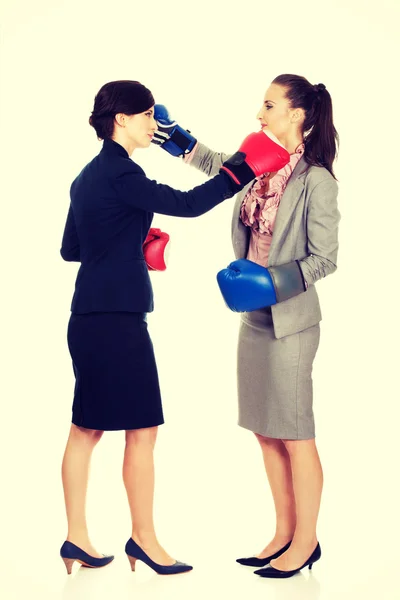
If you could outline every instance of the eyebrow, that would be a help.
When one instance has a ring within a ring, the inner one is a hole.
[[[273,103],[274,104],[276,103],[270,100],[266,100],[265,99],[264,104],[269,103]]]

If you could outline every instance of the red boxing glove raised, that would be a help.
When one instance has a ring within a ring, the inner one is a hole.
[[[162,232],[159,228],[150,228],[146,238],[143,244],[143,252],[146,263],[149,270],[164,271],[167,267],[167,259],[169,251],[169,244],[170,236],[166,233]]]
[[[265,173],[278,171],[289,163],[290,155],[284,147],[274,135],[268,131],[263,130],[258,132],[249,134],[242,143],[238,151],[222,164],[221,170],[225,171],[234,181],[238,185],[244,186],[258,176]]]

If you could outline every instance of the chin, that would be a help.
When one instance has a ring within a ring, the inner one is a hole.
[[[139,143],[138,142],[137,148],[140,149],[145,149],[149,147],[151,142],[147,142],[147,140]]]

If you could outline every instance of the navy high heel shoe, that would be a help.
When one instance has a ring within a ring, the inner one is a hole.
[[[125,551],[128,556],[132,571],[135,571],[136,561],[140,560],[150,567],[157,573],[161,575],[166,575],[182,573],[192,570],[193,567],[185,563],[177,561],[172,565],[168,566],[158,564],[153,561],[149,557],[131,537],[126,544]]]
[[[321,548],[319,542],[313,552],[309,558],[303,565],[296,569],[288,571],[284,571],[277,569],[270,565],[262,569],[257,570],[254,573],[262,577],[273,578],[287,578],[293,576],[306,566],[308,566],[311,571],[313,563],[318,561],[321,557]]]
[[[254,556],[253,557],[236,559],[236,563],[237,562],[242,565],[254,567],[262,567],[268,564],[272,560],[282,555],[291,545],[291,540],[286,545],[279,550],[273,554],[267,557],[263,558],[258,558]]]
[[[110,563],[114,559],[114,555],[103,555],[103,558],[92,557],[77,546],[69,541],[65,541],[60,550],[60,554],[65,564],[68,574],[71,574],[73,563],[76,561],[87,567],[95,568],[102,567]]]

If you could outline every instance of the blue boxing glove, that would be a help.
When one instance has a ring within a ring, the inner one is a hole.
[[[152,143],[160,146],[169,153],[174,156],[182,156],[191,152],[197,141],[190,133],[190,131],[185,130],[176,123],[170,116],[165,106],[159,104],[155,104],[154,109],[154,117],[156,121],[158,129],[154,134],[152,141]]]
[[[298,260],[283,265],[266,268],[247,259],[240,259],[231,263],[227,268],[220,271],[217,275],[217,281],[226,304],[233,312],[249,312],[279,303],[305,291],[306,285]]]

